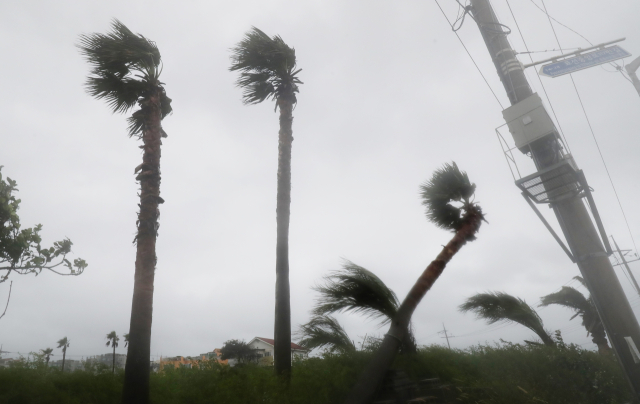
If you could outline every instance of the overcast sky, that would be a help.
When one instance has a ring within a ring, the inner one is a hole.
[[[416,311],[412,319],[419,344],[445,344],[439,332],[444,324],[455,335],[450,344],[458,348],[505,339],[516,343],[535,336],[520,325],[492,327],[456,309],[467,297],[482,291],[505,291],[534,304],[580,274],[519,194],[494,130],[504,123],[499,105],[434,1],[113,1],[105,2],[0,2],[0,89],[0,163],[3,175],[18,181],[23,227],[43,224],[44,245],[68,236],[73,242],[73,257],[83,257],[90,265],[80,277],[62,277],[46,272],[37,277],[12,275],[13,289],[7,315],[0,320],[0,344],[10,357],[53,346],[65,335],[71,342],[67,357],[75,359],[107,352],[105,334],[128,332],[134,271],[137,194],[134,169],[141,161],[140,142],[126,136],[126,115],[113,115],[105,102],[88,97],[82,86],[90,68],[75,48],[80,34],[108,32],[113,17],[157,43],[163,58],[163,81],[175,112],[162,122],[169,137],[163,141],[160,233],[158,237],[152,339],[152,356],[196,355],[222,346],[225,340],[273,336],[275,273],[275,220],[278,118],[272,102],[244,107],[234,74],[229,71],[229,51],[253,25],[272,35],[279,34],[296,52],[302,82],[293,124],[290,248],[292,324],[306,323],[316,295],[310,288],[347,259],[375,272],[402,299],[423,270],[452,236],[426,221],[418,187],[443,163],[455,160],[477,185],[476,199],[488,215],[477,240],[460,250]],[[631,83],[609,65],[578,72],[573,76],[635,240],[640,243],[640,213],[636,207],[638,196],[640,100]],[[575,159],[587,175],[608,234],[613,234],[621,248],[634,249],[632,239],[569,76],[542,79]],[[637,57],[640,53],[640,4],[635,0],[607,2],[564,0],[547,3],[550,15],[595,43],[626,37],[621,46]],[[547,18],[536,6],[541,0],[510,0],[511,6],[530,51],[558,49]],[[468,18],[458,33],[504,107],[510,105],[474,21]],[[539,311],[548,330],[562,329],[565,340],[595,350],[578,318],[570,321],[571,311],[548,307]],[[351,313],[337,316],[353,340],[386,332],[375,322]],[[514,31],[509,39],[519,53],[526,50],[505,1],[493,2],[500,20]],[[559,41],[564,48],[588,47],[586,40],[554,22]],[[439,0],[449,20],[455,19],[458,7],[454,0]],[[618,269],[620,280],[636,310],[640,300]],[[526,71],[533,89],[544,95],[533,67]],[[518,156],[522,175],[534,172],[523,156]],[[10,285],[0,284],[0,305],[4,306]],[[531,54],[536,61],[558,54],[549,52]]]

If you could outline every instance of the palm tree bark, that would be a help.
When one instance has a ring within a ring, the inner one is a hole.
[[[288,248],[291,193],[291,152],[293,139],[292,128],[293,115],[292,117],[293,102],[290,97],[283,96],[278,99],[277,104],[280,109],[280,124],[278,148],[277,201],[277,212],[276,281],[274,336],[274,365],[276,374],[289,378],[291,369],[291,320]]]
[[[159,197],[160,177],[161,129],[160,89],[156,86],[142,102],[141,108],[148,108],[144,118],[143,137],[143,161],[141,172],[137,177],[140,181],[140,211],[138,215],[138,227],[133,299],[130,323],[128,356],[126,361],[122,400],[123,404],[147,404],[149,400],[150,352],[155,266],[157,260],[155,251],[159,214],[158,206],[163,200]]]
[[[113,352],[112,369],[112,373],[115,374],[115,348],[116,348],[115,344],[115,340],[114,339],[113,348]]]
[[[365,370],[347,398],[344,404],[367,404],[372,402],[378,388],[382,383],[386,373],[392,363],[403,340],[413,313],[421,300],[439,277],[450,260],[473,236],[479,229],[482,219],[482,215],[472,211],[467,217],[464,224],[456,233],[450,241],[424,271],[412,288],[399,308],[396,316],[392,321],[391,325],[379,349],[369,365]]]
[[[63,355],[62,370],[62,374],[64,371],[66,355],[66,345],[63,350]]]

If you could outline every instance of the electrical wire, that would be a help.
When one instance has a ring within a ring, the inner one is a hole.
[[[504,109],[500,101],[488,82],[484,75],[466,47],[458,34],[454,31],[458,39],[471,59],[478,71],[489,88],[494,97],[502,109]],[[453,28],[448,18],[444,12],[442,8],[438,2],[438,0],[435,0],[438,6],[446,20],[449,25]]]
[[[582,109],[594,141],[600,156],[606,172],[612,187],[617,200],[633,244],[636,251],[638,251],[634,237],[618,194],[609,171],[605,160],[597,140],[585,108],[572,74],[569,74]],[[547,16],[555,38],[559,47],[562,48],[552,22],[551,21],[551,16],[548,14],[544,0],[541,0],[545,13]]]

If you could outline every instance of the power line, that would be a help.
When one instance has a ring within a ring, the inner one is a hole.
[[[489,88],[494,97],[502,109],[504,109],[500,101],[480,69],[461,39],[458,34],[454,31],[455,34],[458,39],[471,59],[475,66],[478,71]],[[453,27],[450,22],[437,0],[435,0],[438,6],[446,20],[453,30]]]
[[[632,232],[625,213],[615,186],[600,148],[593,129],[588,116],[582,100],[574,80],[572,74],[569,74],[574,88],[577,95],[588,125],[593,138],[610,182],[617,200],[625,222],[633,243],[635,250],[638,251]],[[560,48],[562,48],[554,27],[551,21],[551,16],[547,12],[544,0],[541,0],[546,14],[549,20],[550,25],[557,43]]]

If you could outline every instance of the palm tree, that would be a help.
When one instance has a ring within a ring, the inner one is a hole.
[[[125,112],[137,106],[141,107],[129,117],[129,136],[142,139],[143,162],[134,170],[140,183],[140,209],[137,222],[137,234],[134,240],[137,244],[133,295],[130,325],[131,340],[126,363],[123,390],[123,403],[147,404],[149,400],[149,367],[154,279],[156,260],[156,241],[158,229],[159,204],[165,202],[160,196],[160,172],[161,138],[167,136],[161,125],[162,119],[172,111],[171,103],[159,78],[161,71],[161,56],[156,44],[143,36],[132,32],[118,20],[112,22],[112,31],[107,35],[96,33],[89,35],[81,35],[79,49],[93,67],[86,83],[87,92],[98,99],[105,99],[114,112]]]
[[[45,348],[47,349],[42,349],[40,350],[42,355],[44,356],[46,363],[46,367],[48,367],[48,364],[50,360],[50,356],[53,356],[53,349],[51,348]]]
[[[58,348],[62,348],[63,353],[62,372],[64,372],[65,363],[66,357],[66,353],[67,349],[70,345],[70,341],[65,337],[56,342],[58,343],[57,349]]]
[[[113,348],[113,360],[112,373],[115,374],[115,350],[118,346],[118,341],[120,340],[115,331],[113,331],[106,335],[106,337],[108,340],[106,344],[107,347],[112,346]]]
[[[605,330],[591,297],[587,298],[575,288],[571,287],[563,286],[559,292],[553,293],[542,297],[540,306],[543,307],[553,304],[560,305],[572,309],[575,313],[570,320],[578,316],[582,317],[582,325],[587,329],[587,335],[592,334],[592,340],[598,347],[599,354],[610,354],[611,350],[607,340]],[[578,280],[586,287],[583,277],[577,276],[573,278]]]
[[[327,276],[323,285],[317,285],[313,289],[319,292],[321,296],[317,300],[317,305],[312,311],[313,316],[321,316],[341,312],[351,311],[357,313],[362,313],[373,318],[383,318],[382,324],[386,324],[394,318],[397,313],[399,302],[395,293],[385,285],[383,281],[370,271],[349,261],[345,261],[341,270],[336,271]],[[415,339],[409,325],[409,330],[406,334],[401,347],[409,352],[416,352]]]
[[[274,363],[276,374],[288,376],[291,370],[291,323],[288,245],[291,193],[291,151],[293,138],[292,131],[292,110],[297,101],[298,84],[302,84],[297,75],[301,69],[296,70],[296,61],[295,50],[291,48],[277,35],[272,38],[254,26],[232,50],[230,71],[240,71],[240,76],[236,82],[237,86],[243,89],[243,104],[257,104],[267,99],[273,99],[280,110],[280,125],[278,147],[277,199],[276,292],[274,335]]]
[[[301,325],[297,335],[303,337],[298,344],[310,350],[317,348],[328,347],[330,352],[350,353],[356,351],[354,343],[348,336],[346,332],[334,317],[326,315],[321,316],[314,316],[308,323]]]
[[[477,317],[487,320],[490,325],[500,321],[513,322],[520,324],[535,332],[546,345],[554,346],[555,343],[550,335],[544,328],[542,320],[534,309],[523,300],[503,292],[492,292],[477,294],[468,298],[466,302],[459,306],[460,311],[465,312],[471,311],[475,313]]]
[[[125,348],[128,347],[129,341],[129,333],[125,333],[124,335],[123,333],[123,337],[125,342],[125,346],[124,346]]]
[[[373,400],[377,388],[381,383],[395,356],[407,330],[413,313],[419,303],[441,274],[449,261],[466,243],[475,239],[484,218],[481,207],[472,200],[476,185],[470,182],[466,173],[459,170],[456,163],[448,164],[435,171],[431,179],[421,186],[421,193],[426,210],[427,218],[437,226],[453,232],[454,236],[422,273],[400,306],[379,349],[346,400],[346,404],[360,404],[369,403]]]

